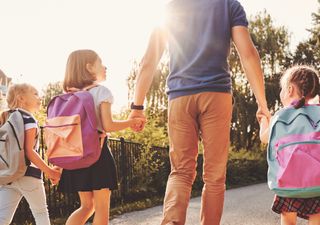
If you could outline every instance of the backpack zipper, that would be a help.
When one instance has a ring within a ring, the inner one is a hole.
[[[307,141],[293,142],[286,144],[284,144],[278,147],[277,151],[283,150],[284,148],[291,145],[304,144],[320,144],[320,140],[318,141]]]
[[[9,165],[4,158],[0,155],[0,157],[4,163],[5,163],[8,168],[9,168]]]

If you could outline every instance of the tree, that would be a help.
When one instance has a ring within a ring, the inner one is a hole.
[[[43,91],[43,95],[42,104],[45,109],[47,108],[48,104],[53,97],[55,96],[63,93],[62,85],[61,82],[57,82],[53,83],[49,83],[45,89]]]
[[[296,64],[309,64],[315,66],[319,71],[320,67],[320,15],[320,6],[317,13],[313,13],[312,16],[312,23],[313,27],[307,31],[311,32],[310,33],[310,36],[308,40],[304,42],[299,43],[295,52],[295,54],[293,58],[293,63]],[[318,0],[318,1],[320,5],[320,1]]]
[[[251,19],[249,27],[252,39],[260,55],[263,71],[266,77],[279,73],[283,70],[284,66],[286,63],[288,55],[290,55],[289,42],[290,37],[287,29],[283,26],[276,27],[274,24],[270,14],[268,14],[265,9],[263,12],[259,13]]]

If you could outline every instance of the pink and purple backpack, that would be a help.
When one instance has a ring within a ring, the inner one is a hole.
[[[70,170],[89,167],[99,159],[101,151],[99,140],[99,134],[97,129],[95,109],[92,95],[87,91],[79,91],[71,93],[62,94],[55,97],[49,102],[47,110],[47,119],[45,125],[45,141],[47,148],[47,153],[48,161],[54,165]]]
[[[273,117],[270,124],[270,132],[267,158],[269,167],[268,174],[268,187],[278,195],[283,197],[300,198],[307,198],[320,196],[320,105],[307,105],[297,109],[291,106],[280,110]]]

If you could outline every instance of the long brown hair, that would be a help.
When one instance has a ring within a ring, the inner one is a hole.
[[[92,50],[89,50],[86,49],[82,50],[77,50],[71,53],[68,58],[66,68],[63,86],[64,91],[68,91],[69,88],[73,88],[82,89],[87,86],[92,85],[96,78],[94,75],[90,74],[90,73],[87,69],[87,64],[89,64],[93,65],[98,58],[98,57],[97,53]]]

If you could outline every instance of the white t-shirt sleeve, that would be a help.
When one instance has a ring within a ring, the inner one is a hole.
[[[25,131],[33,128],[37,128],[38,127],[37,124],[36,120],[32,117],[31,116],[23,115],[23,119],[24,123]]]
[[[99,105],[103,102],[107,102],[111,104],[113,104],[114,100],[114,98],[111,92],[107,87],[103,86],[99,86],[96,94],[97,99],[95,100],[97,100],[97,104]]]

